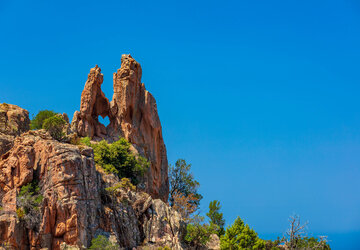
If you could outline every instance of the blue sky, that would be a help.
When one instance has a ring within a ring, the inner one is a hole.
[[[315,235],[329,235],[334,249],[359,247],[360,227],[360,100],[359,96],[360,86],[360,5],[358,1],[138,1],[20,1],[0,1],[0,19],[2,26],[0,37],[0,101],[19,105],[34,114],[43,109],[52,109],[58,112],[66,112],[71,118],[74,111],[79,109],[81,92],[90,69],[98,63],[104,74],[103,90],[108,98],[112,99],[112,75],[120,65],[121,54],[129,53],[142,64],[144,85],[156,98],[169,160],[172,164],[179,158],[184,158],[193,165],[194,174],[201,184],[202,211],[206,212],[209,201],[216,199],[221,201],[228,225],[239,215],[263,237],[281,236],[287,227],[287,217],[295,212],[310,222],[309,231]]]

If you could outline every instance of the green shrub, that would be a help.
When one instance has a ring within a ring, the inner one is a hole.
[[[37,230],[40,223],[41,216],[40,209],[43,197],[40,193],[40,188],[37,181],[34,181],[24,186],[22,186],[17,198],[17,208],[16,212],[19,219],[24,220],[27,228]]]
[[[25,212],[23,208],[18,208],[17,207],[16,212],[18,219],[20,219],[20,220],[24,218],[25,214]]]
[[[53,116],[44,120],[43,124],[43,128],[48,131],[53,138],[57,140],[60,140],[65,136],[63,132],[64,127],[66,123],[66,122],[61,116],[57,115]]]
[[[138,184],[150,165],[150,163],[143,157],[139,156],[135,156],[130,150],[130,143],[123,138],[119,138],[119,140],[111,144],[109,144],[104,140],[98,143],[94,144],[89,143],[94,149],[94,157],[95,163],[102,167],[105,171],[109,173],[113,173],[119,176],[119,178],[129,178],[134,185]],[[88,142],[86,138],[83,143],[88,143]]]
[[[98,235],[97,237],[92,239],[90,248],[88,249],[97,250],[116,250],[120,249],[119,245],[115,243],[110,242],[108,238],[102,235]]]
[[[323,250],[331,249],[329,244],[328,244],[326,239],[317,238],[313,237],[301,237],[303,238],[298,238],[294,241],[296,241],[296,248],[301,249],[325,249]]]
[[[202,224],[204,218],[200,216],[194,216],[193,223],[188,224],[186,228],[186,234],[184,238],[185,242],[189,244],[191,246],[195,248],[202,247],[200,246],[205,246],[208,241],[209,241],[211,234],[217,233],[216,232],[218,228],[214,225]]]
[[[119,189],[124,189],[134,191],[136,190],[136,187],[131,183],[130,179],[126,178],[122,178],[120,182],[111,187],[105,188],[105,190],[112,194],[116,195]]]
[[[89,137],[85,137],[80,139],[80,144],[87,145],[85,146],[91,147],[92,146],[91,143],[91,139]]]
[[[157,250],[170,250],[172,249],[168,246],[163,246],[165,247],[158,247]]]
[[[58,114],[53,111],[49,110],[42,110],[31,120],[30,127],[33,130],[37,129],[41,129],[43,128],[43,124],[45,120]]]
[[[255,231],[242,221],[239,216],[235,221],[233,225],[228,227],[225,232],[225,235],[221,236],[220,241],[220,245],[221,249],[265,249],[265,241],[260,239]]]

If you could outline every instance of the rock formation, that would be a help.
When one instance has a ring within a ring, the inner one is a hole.
[[[167,204],[168,188],[167,157],[155,100],[141,82],[141,66],[129,55],[123,55],[121,67],[114,75],[114,96],[110,104],[101,89],[103,76],[98,65],[91,70],[82,93],[80,111],[75,112],[71,128],[66,124],[64,131],[69,138],[60,142],[54,139],[44,130],[29,131],[29,119],[27,111],[14,105],[0,104],[0,250],[4,246],[8,249],[83,249],[89,247],[93,238],[99,235],[104,235],[124,249],[156,249],[167,246],[174,250],[187,248],[182,242],[185,224],[180,214]],[[83,145],[76,145],[76,134],[80,136],[88,136],[97,141],[103,139],[113,142],[120,136],[124,137],[133,144],[135,150],[151,161],[151,166],[145,179],[145,191],[119,188],[115,196],[105,189],[120,183],[118,176],[105,173],[102,169],[95,166],[93,149]],[[20,193],[23,187],[30,183],[37,185],[39,194],[42,198],[36,210],[35,215],[25,211],[25,217],[21,213],[23,198]],[[98,115],[110,117],[110,123],[107,128],[98,121]],[[215,237],[208,249],[218,249],[218,243]],[[68,123],[68,115],[62,114],[63,119]],[[29,218],[37,223],[28,224]]]
[[[6,134],[8,135],[15,136],[20,135],[20,134],[29,130],[30,121],[29,119],[29,115],[28,111],[19,107],[18,106],[4,103],[0,105],[0,133]]]
[[[30,131],[16,138],[12,149],[2,156],[0,163],[0,193],[2,209],[0,215],[0,244],[5,242],[11,247],[18,249],[60,249],[61,245],[80,246],[88,247],[92,238],[99,234],[111,236],[121,247],[128,248],[136,247],[146,242],[150,246],[170,245],[176,248],[181,248],[180,242],[183,223],[179,214],[171,209],[162,200],[153,200],[148,194],[123,190],[115,202],[110,202],[105,199],[101,191],[119,181],[116,176],[97,171],[95,167],[92,148],[63,143],[52,139],[43,129],[38,131]],[[20,220],[16,214],[17,198],[20,188],[37,179],[43,198],[42,205],[40,209],[40,226],[36,229],[26,228],[24,221]]]
[[[110,124],[108,129],[110,136],[122,136],[134,145],[137,150],[143,155],[149,159],[151,163],[151,167],[147,177],[147,192],[156,198],[160,198],[166,201],[168,196],[169,189],[168,182],[168,174],[167,172],[168,166],[166,150],[162,135],[162,130],[155,99],[145,88],[144,84],[141,83],[142,71],[140,64],[133,59],[130,55],[123,55],[121,59],[121,67],[114,75],[114,92],[113,99],[110,104],[111,109],[110,116]]]
[[[28,111],[17,106],[9,104],[4,103],[0,105],[0,156],[7,152],[12,147],[15,136],[20,135],[20,134],[29,130],[30,123]]]
[[[91,69],[83,91],[81,97],[80,113],[78,110],[74,113],[72,125],[73,130],[77,132],[81,136],[85,137],[87,136],[91,138],[96,137],[103,137],[106,133],[106,127],[97,120],[99,115],[104,118],[108,115],[109,109],[109,101],[105,96],[101,89],[101,85],[103,81],[103,74],[101,74],[101,69],[97,65]]]
[[[133,144],[137,151],[151,162],[151,166],[146,177],[146,186],[145,190],[155,198],[159,198],[167,202],[169,189],[167,168],[168,170],[168,165],[165,145],[163,140],[160,120],[158,115],[156,102],[153,96],[146,90],[144,85],[141,81],[142,72],[140,64],[133,59],[130,55],[123,55],[121,59],[121,68],[113,75],[114,85],[114,94],[110,106],[100,87],[103,80],[100,68],[96,66],[90,73],[81,97],[81,105],[80,112],[76,111],[73,119],[72,126],[73,130],[81,136],[88,136],[94,139],[106,139],[111,142],[118,139],[119,135],[123,137]],[[103,125],[98,122],[98,115],[104,117],[109,116],[110,123],[106,129]]]

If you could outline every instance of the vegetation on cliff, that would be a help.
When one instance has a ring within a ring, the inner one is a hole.
[[[91,250],[116,250],[120,248],[121,247],[117,244],[112,242],[106,237],[102,235],[98,235],[98,236],[92,239],[90,248],[88,249]]]
[[[43,124],[45,120],[56,115],[57,113],[51,110],[40,110],[37,115],[31,120],[30,125],[30,129],[34,130],[38,129],[42,129],[43,128]]]
[[[46,119],[43,124],[43,128],[48,131],[53,138],[60,141],[65,135],[63,131],[66,122],[61,116],[57,115],[51,117]]]
[[[66,122],[61,115],[50,110],[42,110],[38,112],[38,114],[31,120],[30,127],[30,128],[34,130],[39,129],[44,129],[48,131],[53,138],[60,141],[64,138],[65,134],[63,131],[66,124]]]
[[[135,155],[131,150],[131,144],[121,137],[116,141],[110,144],[103,140],[98,143],[92,143],[88,137],[84,137],[81,141],[84,145],[92,147],[94,150],[94,159],[96,164],[98,165],[108,173],[112,173],[116,174],[120,178],[129,178],[134,185],[139,184],[148,168],[149,168],[150,164],[145,158],[139,155]]]
[[[33,229],[36,231],[40,223],[41,216],[40,211],[40,207],[43,197],[40,193],[40,188],[37,181],[33,180],[33,181],[26,185],[22,186],[17,198],[17,208],[16,212],[19,220],[25,221],[25,227],[29,229]]]

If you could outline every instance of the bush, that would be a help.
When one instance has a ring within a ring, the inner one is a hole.
[[[104,140],[96,144],[91,144],[85,137],[83,143],[88,143],[94,150],[94,157],[95,163],[99,165],[108,173],[113,173],[119,176],[119,178],[129,178],[134,185],[137,185],[140,181],[151,164],[143,157],[139,156],[135,156],[130,150],[130,143],[123,138],[119,138],[119,140],[111,144],[109,144]]]
[[[22,187],[18,195],[17,202],[17,208],[16,212],[19,219],[25,221],[25,224],[28,229],[32,229],[37,230],[40,223],[41,216],[40,212],[40,208],[43,197],[40,193],[40,188],[37,183],[38,182],[34,181]]]
[[[17,207],[16,212],[18,219],[20,219],[20,220],[24,218],[25,217],[25,213],[23,208],[18,208]]]
[[[260,239],[255,231],[251,229],[248,225],[243,222],[239,216],[235,221],[233,225],[227,228],[224,236],[221,236],[220,241],[220,245],[221,249],[265,249],[265,241]]]
[[[108,238],[102,235],[98,235],[97,237],[92,239],[90,248],[88,249],[97,250],[116,250],[120,249],[119,245],[115,243],[110,242]]]
[[[133,191],[137,190],[136,189],[136,187],[131,183],[130,179],[126,178],[122,178],[120,182],[111,187],[105,188],[105,190],[112,194],[116,195],[119,189],[123,189]]]
[[[296,239],[296,247],[299,249],[331,249],[329,243],[328,245],[327,240],[326,238],[322,238],[308,237],[302,237],[304,238],[300,238]]]
[[[66,121],[61,117],[62,116],[57,115],[53,116],[44,120],[43,124],[43,128],[48,131],[53,138],[57,140],[61,140],[65,135],[63,132],[64,127],[66,123]]]
[[[91,147],[92,146],[91,143],[91,139],[89,137],[85,137],[80,139],[80,144],[87,145],[85,146]]]
[[[195,216],[193,222],[193,223],[187,225],[186,230],[186,234],[184,239],[186,243],[187,243],[191,246],[197,248],[203,246],[205,246],[208,241],[209,241],[211,234],[212,234],[216,233],[217,227],[213,225],[203,224],[201,224],[204,219],[203,217],[199,216]]]
[[[31,120],[30,127],[32,130],[41,129],[43,128],[43,124],[45,120],[58,114],[53,111],[49,110],[42,110]]]

